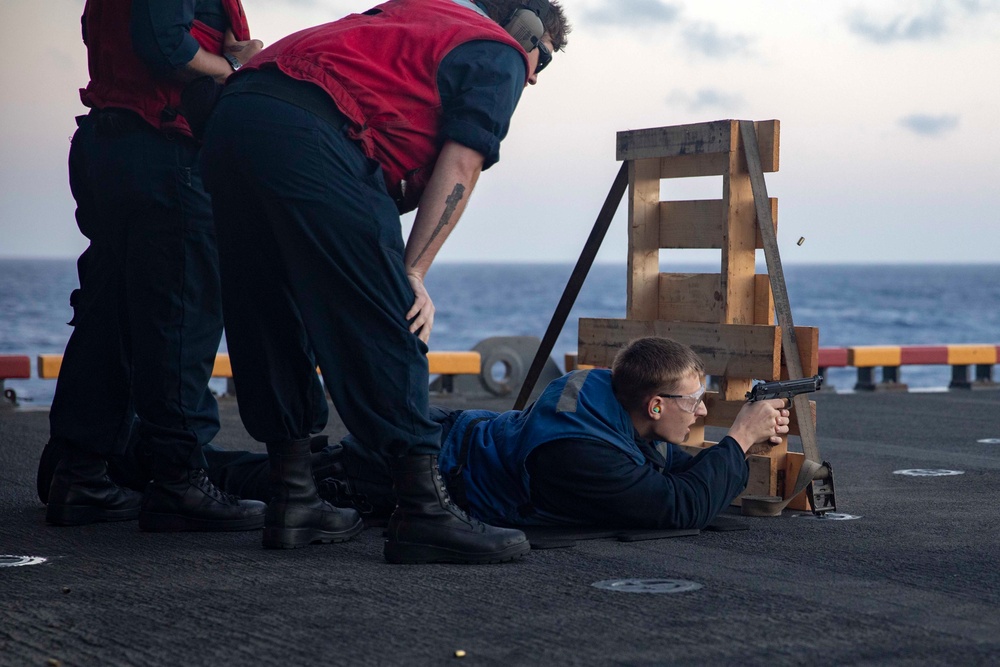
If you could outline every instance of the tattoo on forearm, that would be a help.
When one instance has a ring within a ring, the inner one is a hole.
[[[446,206],[439,221],[428,240],[418,255],[413,261],[410,266],[414,268],[429,248],[439,233],[449,224],[457,206],[464,196],[465,186],[461,183],[457,183],[452,192],[446,199]]]

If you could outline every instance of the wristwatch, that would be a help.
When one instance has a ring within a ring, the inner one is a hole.
[[[223,53],[222,55],[229,63],[234,71],[238,70],[242,67],[242,63],[233,55],[229,53]]]

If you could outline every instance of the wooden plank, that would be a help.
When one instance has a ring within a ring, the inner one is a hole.
[[[628,275],[626,316],[630,319],[650,320],[655,318],[658,308],[657,297],[659,266],[659,207],[660,185],[658,160],[640,160],[629,162],[629,194]]]
[[[637,160],[650,158],[671,157],[695,154],[728,153],[733,150],[735,143],[735,122],[730,120],[722,120],[703,123],[623,131],[617,133],[616,160]]]
[[[772,220],[773,227],[776,234],[778,227],[777,219],[778,207],[778,199],[771,197],[769,200],[771,206]],[[759,229],[755,227],[755,245],[756,249],[764,249],[764,242]]]
[[[754,282],[757,240],[756,217],[753,195],[749,174],[741,151],[731,151],[729,167],[723,177],[722,213],[724,217],[722,253],[722,268],[723,324],[752,324],[754,320]]]
[[[776,461],[768,456],[750,455],[747,459],[749,470],[749,477],[747,486],[733,504],[740,505],[743,496],[769,496],[774,495],[777,482],[777,468]]]
[[[716,175],[723,173],[724,165],[716,160],[719,156],[735,150],[733,120],[722,120],[705,123],[635,130],[618,132],[616,139],[616,160],[630,160],[663,157],[667,169],[662,178]],[[774,172],[779,170],[780,136],[780,122],[775,120],[753,122],[757,132],[762,168],[764,172]],[[678,168],[682,171],[674,172]]]
[[[680,445],[702,445],[705,441],[705,422],[700,418],[690,427],[690,431]]]
[[[755,273],[757,232],[752,188],[741,149],[729,152],[729,163],[723,177],[723,208],[725,219],[723,230],[721,288],[723,299],[722,323],[731,324],[753,324],[755,315]],[[742,397],[750,387],[750,378],[728,375],[720,380],[720,389],[726,398],[733,399]]]
[[[779,171],[780,133],[780,120],[773,119],[771,120],[754,122],[758,142],[762,171],[767,173]]]
[[[659,302],[657,320],[683,322],[720,323],[722,314],[721,278],[719,274],[689,273],[660,273],[659,278]]]
[[[661,158],[660,177],[664,179],[713,176],[723,175],[728,164],[728,153],[695,154]]]
[[[774,308],[774,302],[771,290],[769,276],[766,274],[756,274],[754,284],[754,324],[761,325],[771,325],[775,324]]]
[[[718,200],[690,200],[664,201],[659,203],[659,247],[674,249],[718,249],[722,247],[724,230],[725,214],[722,199]]]
[[[677,446],[681,449],[692,456],[696,456],[701,453],[701,451],[719,443],[716,442],[704,441],[701,443],[692,443],[686,442]]]
[[[659,336],[673,339],[691,346],[702,359],[709,375],[768,379],[777,379],[780,369],[779,362],[781,333],[778,327],[747,325],[730,325],[657,321],[592,318],[580,318],[579,329],[578,362],[609,367],[619,349],[635,338],[647,336]]]
[[[819,363],[819,329],[815,327],[796,327],[796,334],[795,338],[798,345],[800,366],[804,377],[812,377],[818,373]],[[784,349],[782,349],[782,379],[790,379],[784,355]]]

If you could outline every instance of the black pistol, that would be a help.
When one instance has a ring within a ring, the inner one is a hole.
[[[781,398],[788,399],[790,403],[792,398],[798,394],[814,392],[820,389],[823,379],[822,375],[816,375],[812,377],[795,380],[764,382],[756,384],[746,395],[748,402]]]

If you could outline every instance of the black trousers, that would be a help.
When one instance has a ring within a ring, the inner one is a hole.
[[[71,447],[103,456],[122,451],[135,428],[157,461],[173,467],[204,467],[201,448],[219,432],[218,407],[207,385],[223,331],[217,251],[209,197],[202,187],[197,146],[191,139],[165,136],[128,111],[111,110],[78,117],[69,158],[70,185],[77,204],[77,224],[91,244],[78,260],[80,287],[71,297],[74,328],[65,351],[50,414],[51,436]]]
[[[401,225],[396,207],[386,192],[380,168],[345,136],[343,129],[296,105],[257,93],[224,95],[207,127],[203,155],[206,184],[212,196],[219,241],[227,340],[242,420],[252,438],[267,443],[307,437],[325,424],[327,407],[316,381],[317,364],[333,403],[347,428],[381,453],[392,456],[440,451],[440,427],[428,418],[428,371],[425,344],[409,331],[405,315],[415,299],[404,269]]]

